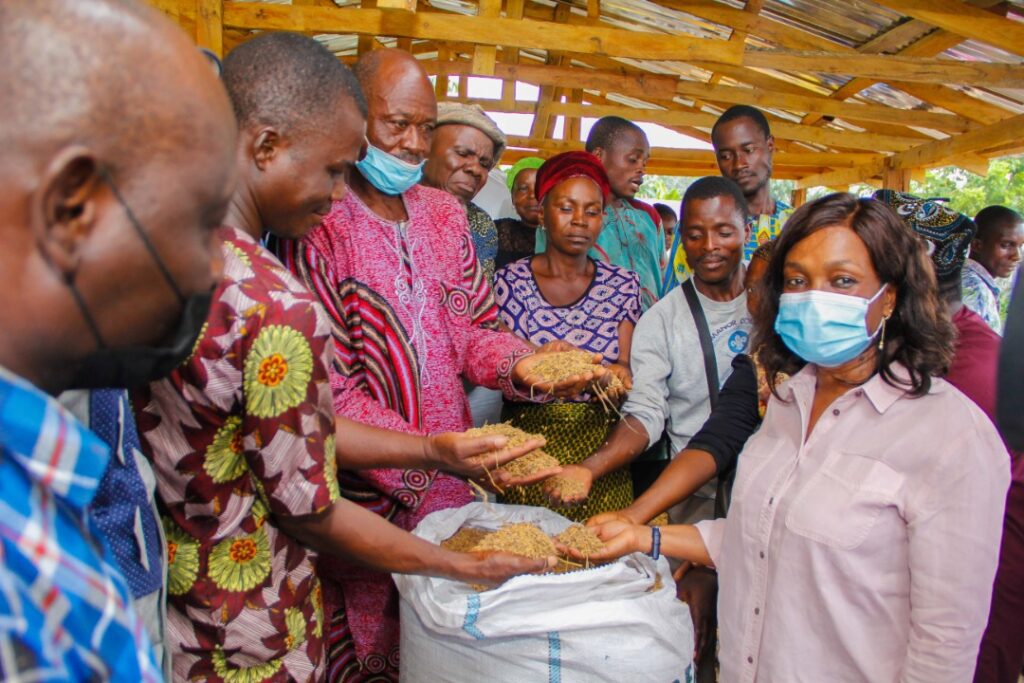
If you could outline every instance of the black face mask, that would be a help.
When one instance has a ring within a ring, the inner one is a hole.
[[[123,208],[131,224],[156,264],[163,278],[174,292],[182,308],[182,314],[177,328],[167,346],[148,346],[109,348],[105,343],[95,322],[72,279],[67,284],[97,344],[97,349],[82,360],[69,388],[85,389],[100,388],[134,388],[165,377],[188,359],[200,335],[211,305],[212,291],[185,297],[146,233],[118,190],[109,174],[104,169],[102,176]]]

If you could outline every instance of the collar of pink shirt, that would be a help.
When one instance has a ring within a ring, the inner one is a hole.
[[[896,384],[905,383],[900,386],[895,386],[887,381],[881,373],[877,373],[861,386],[851,386],[851,390],[859,390],[863,392],[879,414],[883,414],[910,390],[910,372],[901,364],[895,363],[889,368]],[[812,402],[817,381],[817,366],[808,364],[777,389],[779,397],[788,402],[795,398],[806,405]]]

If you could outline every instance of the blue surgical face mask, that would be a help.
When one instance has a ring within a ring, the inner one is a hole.
[[[420,181],[422,177],[422,171],[425,161],[415,164],[408,163],[368,143],[365,157],[354,164],[360,173],[378,190],[388,195],[399,195],[405,192]]]
[[[817,290],[782,294],[774,328],[785,344],[794,354],[807,361],[823,367],[837,367],[855,358],[866,350],[881,327],[868,335],[866,318],[869,307],[888,286],[884,284],[871,299]]]

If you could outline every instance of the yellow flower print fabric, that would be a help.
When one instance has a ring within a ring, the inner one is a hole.
[[[321,588],[313,570],[315,555],[276,528],[276,518],[307,515],[323,510],[338,498],[334,443],[334,414],[328,377],[333,351],[328,320],[311,294],[272,255],[246,234],[230,228],[222,228],[225,279],[217,289],[204,332],[189,361],[167,378],[133,394],[143,450],[154,462],[167,539],[169,566],[169,636],[175,679],[238,682],[320,680],[324,665]]]

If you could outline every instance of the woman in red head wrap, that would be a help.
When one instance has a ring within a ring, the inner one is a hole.
[[[542,227],[547,237],[545,251],[509,264],[497,272],[494,291],[502,320],[515,334],[538,345],[559,340],[603,356],[608,368],[630,388],[629,353],[632,332],[641,312],[640,283],[636,274],[618,266],[587,257],[601,232],[604,207],[610,191],[608,177],[599,159],[587,152],[567,152],[549,159],[537,171],[535,193],[542,206]],[[584,401],[542,404],[505,403],[502,418],[527,431],[546,435],[546,450],[563,464],[562,474],[542,484],[508,492],[503,500],[510,503],[548,505],[545,488],[567,485],[558,478],[570,480],[578,494],[570,497],[575,506],[553,509],[578,522],[601,512],[620,509],[632,502],[632,485],[628,468],[611,473],[595,482],[589,470],[577,465],[603,443],[616,416],[599,403]]]

